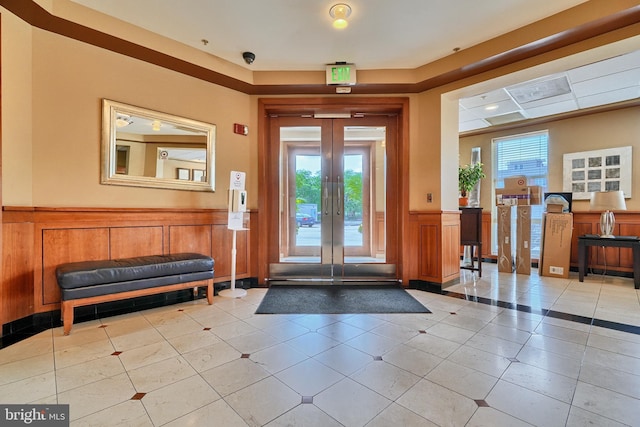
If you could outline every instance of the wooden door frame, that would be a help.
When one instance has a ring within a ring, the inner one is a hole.
[[[397,120],[388,132],[396,132],[397,142],[394,150],[387,149],[387,160],[391,173],[387,174],[387,191],[397,196],[396,203],[391,206],[387,205],[386,235],[388,236],[387,253],[387,263],[397,264],[397,278],[405,281],[404,272],[409,270],[403,267],[403,250],[409,211],[408,172],[409,158],[409,97],[331,97],[321,98],[262,98],[258,99],[258,215],[257,280],[260,285],[265,285],[269,270],[269,264],[278,262],[279,228],[278,211],[273,205],[278,203],[277,193],[279,184],[279,177],[275,170],[279,156],[278,144],[268,144],[277,137],[271,128],[271,119],[278,116],[309,115],[320,113],[349,113],[353,116],[362,115],[383,115],[396,116]]]

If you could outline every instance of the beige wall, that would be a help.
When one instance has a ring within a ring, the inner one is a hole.
[[[31,26],[7,13],[1,13],[2,46],[0,50],[2,55],[1,85],[2,103],[2,146],[3,200],[11,199],[12,204],[30,206],[33,200],[32,189],[32,172],[33,168],[32,154],[32,57],[30,48],[32,37]],[[10,39],[11,43],[4,42]]]
[[[229,170],[246,170],[250,208],[257,207],[257,98],[250,96],[114,53],[31,27],[0,7],[2,22],[3,205],[13,206],[47,206],[184,207],[225,208]],[[100,100],[109,99],[216,124],[216,194],[100,185]],[[418,94],[410,94],[409,141],[409,184],[410,210],[457,210],[457,188],[458,138],[454,91],[606,44],[637,35],[638,24],[610,34],[569,46]],[[503,52],[530,40],[540,38],[631,6],[635,0],[620,0],[615,2],[588,2],[572,12],[548,19],[532,28],[519,30],[411,71],[370,70],[359,74],[363,82],[402,82],[417,81],[463,67],[473,61]],[[243,80],[266,84],[281,81],[291,83],[291,73],[251,73],[245,69],[210,57],[198,51],[84,9],[66,0],[43,0],[41,4],[53,13],[73,21],[89,22],[91,26]],[[249,137],[232,134],[233,123],[249,124]],[[295,82],[315,81],[321,73],[298,73]],[[427,193],[433,193],[433,203],[427,203]]]
[[[8,206],[137,207],[225,208],[227,201],[226,193],[230,170],[248,171],[248,191],[256,191],[255,167],[252,163],[251,151],[256,145],[256,123],[250,121],[251,101],[249,96],[187,76],[25,25],[8,13],[2,13],[3,67],[2,83],[3,97],[3,204]],[[101,101],[105,98],[202,121],[216,124],[216,193],[136,188],[100,184]],[[253,131],[248,137],[233,134],[233,123],[248,124]],[[249,198],[251,208],[257,206],[256,198]]]
[[[562,191],[563,181],[563,155],[569,153],[627,146],[632,146],[633,159],[632,178],[632,197],[626,200],[627,210],[640,211],[640,107],[631,107],[624,109],[600,113],[569,119],[554,121],[542,124],[460,138],[460,164],[466,164],[470,162],[471,148],[480,146],[487,176],[481,183],[481,206],[486,209],[490,209],[493,202],[491,195],[492,176],[491,145],[492,138],[544,130],[549,132],[549,191]],[[589,202],[585,200],[574,201],[573,210],[578,211],[589,211]]]

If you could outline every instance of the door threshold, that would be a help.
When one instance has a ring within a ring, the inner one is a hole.
[[[314,285],[362,285],[371,286],[378,285],[387,286],[395,284],[402,285],[402,281],[397,279],[377,278],[327,278],[317,279],[319,278],[293,278],[289,279],[267,279],[268,286],[275,285],[282,286],[291,285],[289,286]]]

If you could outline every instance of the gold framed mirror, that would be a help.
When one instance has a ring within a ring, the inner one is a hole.
[[[215,125],[130,105],[103,98],[102,149],[101,183],[105,184],[195,191],[215,191]]]

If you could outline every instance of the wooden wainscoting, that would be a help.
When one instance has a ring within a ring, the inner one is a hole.
[[[628,273],[633,273],[633,257],[631,248],[613,248],[589,247],[589,263],[587,267],[609,272],[614,271]],[[574,212],[573,217],[573,228],[571,254],[571,266],[577,269],[578,265],[578,237],[585,234],[600,234],[599,225],[600,217],[600,213],[594,212]],[[636,236],[640,236],[640,212],[622,211],[624,212],[615,212],[615,226],[614,235]]]
[[[0,292],[2,307],[0,325],[36,313],[52,311],[59,308],[60,294],[55,275],[56,265],[69,262],[185,252],[196,252],[211,256],[215,259],[215,282],[229,281],[231,277],[232,232],[227,229],[227,210],[154,209],[48,208],[28,208],[10,207],[3,210],[3,241],[2,277]],[[236,278],[240,279],[251,277],[250,232],[237,232]]]
[[[451,212],[441,212],[410,212],[409,221],[404,267],[409,280],[418,280],[441,284],[459,278],[460,272],[460,262],[458,250],[460,246],[460,215],[459,211]]]

